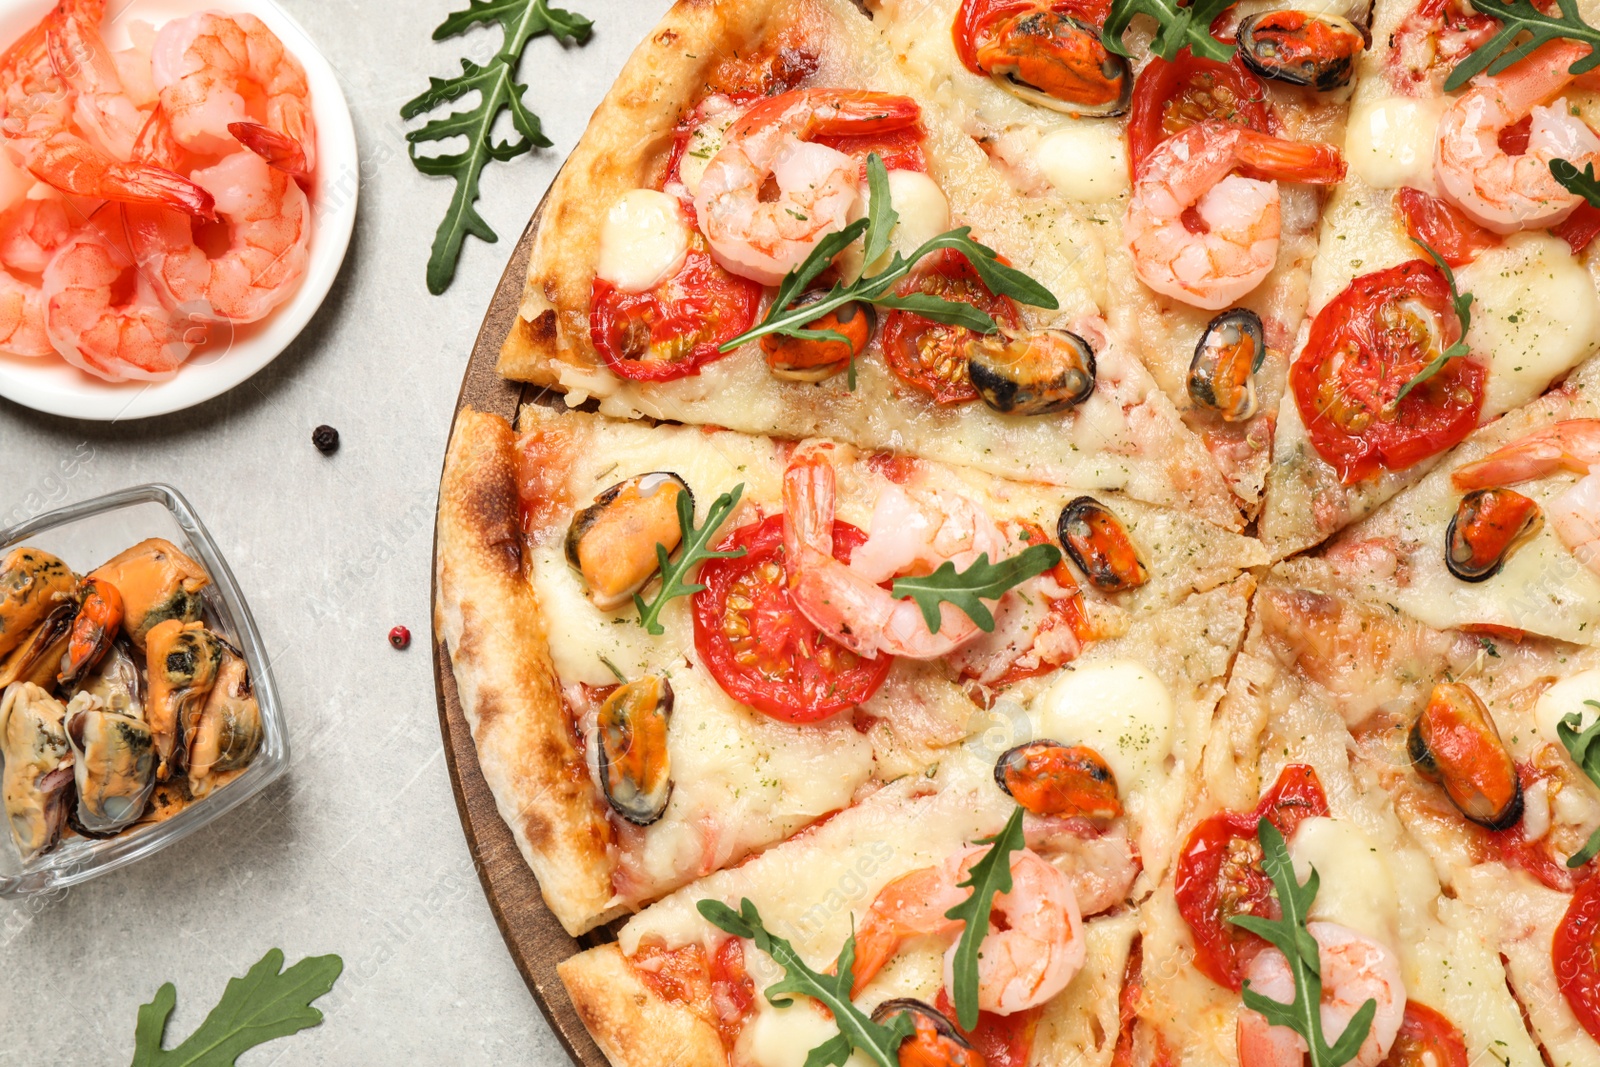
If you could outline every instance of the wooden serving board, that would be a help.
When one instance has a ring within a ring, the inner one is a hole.
[[[480,768],[470,730],[461,708],[449,655],[435,627],[433,637],[436,694],[445,754],[462,825],[483,889],[511,955],[545,1017],[574,1062],[582,1067],[607,1067],[607,1061],[580,1020],[555,972],[557,963],[584,948],[615,938],[603,928],[574,940],[546,907],[535,879],[501,817]],[[514,424],[525,387],[500,378],[495,369],[501,344],[509,332],[522,297],[532,241],[543,207],[542,202],[520,239],[500,281],[475,342],[455,408],[456,416],[464,406],[502,415]],[[436,578],[430,600],[437,601]]]

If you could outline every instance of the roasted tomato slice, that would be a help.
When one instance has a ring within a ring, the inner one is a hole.
[[[1553,235],[1567,242],[1575,255],[1581,254],[1596,236],[1600,236],[1600,209],[1584,202],[1565,220],[1549,230]]]
[[[897,309],[887,312],[880,335],[885,359],[896,376],[929,395],[939,405],[953,405],[975,400],[979,395],[970,380],[967,369],[967,345],[979,335],[964,327],[938,323],[911,312]],[[1022,321],[1013,300],[989,292],[964,255],[950,248],[927,257],[896,290],[897,294],[927,293],[949,300],[969,303],[990,315],[1003,328],[1018,329]]]
[[[1408,1000],[1398,1033],[1390,1051],[1379,1067],[1468,1067],[1468,1056],[1463,1036],[1457,1027],[1442,1014],[1413,1000]]]
[[[860,704],[880,688],[894,660],[888,655],[865,659],[826,638],[792,603],[784,561],[782,515],[736,529],[720,546],[718,550],[748,549],[744,557],[710,560],[701,566],[698,581],[706,587],[693,596],[695,645],[700,657],[725,692],[775,718],[794,723],[814,722]],[[865,541],[865,533],[847,523],[834,522],[834,557],[847,562],[853,550]]]
[[[1555,931],[1552,947],[1552,961],[1558,985],[1574,1014],[1591,1037],[1600,1040],[1600,878],[1590,878],[1578,887],[1561,922]]]
[[[1252,812],[1218,812],[1199,823],[1190,834],[1180,854],[1174,875],[1177,907],[1190,928],[1196,944],[1195,963],[1199,970],[1218,983],[1238,991],[1250,958],[1264,941],[1227,920],[1235,914],[1252,914],[1275,919],[1279,914],[1270,879],[1263,870],[1256,826],[1265,817],[1288,839],[1304,819],[1328,814],[1327,800],[1313,768],[1295,763],[1286,767]]]
[[[1503,243],[1498,235],[1478,225],[1445,201],[1413,188],[1407,187],[1399,191],[1397,205],[1409,235],[1433,248],[1451,267],[1459,267],[1472,261],[1479,253]]]
[[[1401,388],[1439,354],[1460,338],[1460,323],[1451,307],[1447,282],[1434,263],[1417,259],[1356,279],[1315,316],[1305,348],[1291,369],[1291,384],[1300,414],[1314,448],[1347,485],[1371,477],[1382,469],[1403,470],[1458,443],[1476,426],[1483,401],[1486,367],[1469,356],[1450,360],[1439,373],[1397,401]]]
[[[1136,179],[1141,172],[1144,162],[1161,142],[1206,119],[1218,119],[1267,133],[1276,132],[1277,122],[1266,104],[1266,91],[1261,80],[1235,60],[1225,64],[1194,55],[1185,46],[1171,62],[1153,56],[1137,77],[1131,98],[1128,133],[1130,171]]]
[[[718,346],[751,328],[764,290],[758,283],[730,274],[713,260],[703,240],[696,234],[683,266],[677,274],[645,293],[628,293],[597,277],[591,290],[590,339],[608,367],[620,377],[641,381],[666,381],[698,373],[700,367],[721,357]]]

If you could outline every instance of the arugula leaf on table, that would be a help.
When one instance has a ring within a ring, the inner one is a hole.
[[[1498,74],[1546,42],[1562,38],[1590,44],[1593,51],[1571,65],[1569,72],[1575,75],[1584,73],[1600,65],[1600,30],[1584,23],[1575,0],[1557,0],[1557,14],[1543,12],[1529,0],[1470,0],[1475,9],[1498,20],[1502,27],[1487,41],[1456,65],[1444,83],[1446,92],[1458,90],[1479,73]],[[1524,33],[1530,36],[1519,41]]]
[[[727,933],[751,940],[785,970],[785,977],[764,990],[765,997],[776,1007],[787,1007],[793,1000],[785,994],[801,994],[815,999],[830,1011],[841,1033],[808,1053],[804,1067],[843,1067],[854,1049],[862,1052],[879,1067],[898,1067],[897,1051],[901,1042],[915,1030],[912,1019],[904,1012],[896,1015],[883,1025],[875,1022],[851,1002],[855,948],[854,933],[846,940],[831,975],[811,970],[788,941],[767,931],[754,903],[745,897],[738,913],[719,900],[700,900],[696,906],[702,917]]]
[[[959,888],[971,887],[973,891],[967,899],[945,913],[945,918],[962,920],[964,924],[953,960],[953,999],[961,1029],[971,1032],[978,1023],[978,963],[981,945],[988,932],[990,914],[995,896],[1012,891],[1011,854],[1024,847],[1023,810],[1020,806],[1015,809],[1002,830],[992,838],[984,838],[978,843],[992,843],[992,847],[971,869],[967,880],[957,884]]]
[[[482,97],[475,107],[441,116],[406,134],[410,159],[422,174],[455,178],[456,186],[449,208],[436,234],[427,270],[428,289],[438,296],[452,283],[464,241],[469,234],[491,244],[499,237],[475,209],[482,172],[490,161],[507,161],[538,147],[551,146],[538,117],[522,102],[528,87],[515,81],[516,68],[530,39],[549,34],[561,41],[583,44],[592,33],[592,22],[572,12],[548,6],[547,0],[471,0],[468,9],[450,14],[433,34],[433,40],[445,40],[478,25],[500,24],[504,35],[500,49],[483,66],[462,58],[462,74],[449,78],[430,78],[429,89],[401,106],[401,118],[409,120],[476,92]],[[418,145],[443,142],[454,137],[466,137],[468,144],[462,152],[419,157]],[[495,143],[492,130],[502,114],[509,112],[518,139]]]
[[[694,524],[693,503],[688,492],[680,492],[676,499],[677,513],[681,534],[680,553],[674,561],[663,544],[657,543],[656,551],[663,582],[654,602],[648,605],[640,594],[634,594],[634,602],[640,616],[639,623],[652,635],[659,636],[665,632],[659,621],[662,610],[673,599],[702,591],[705,586],[686,582],[690,572],[701,563],[710,559],[743,557],[747,551],[744,547],[728,551],[711,551],[708,546],[738,502],[745,486],[741,482],[730,492],[724,493],[716,499],[708,510],[705,523],[697,529]]]
[[[1135,15],[1146,14],[1157,23],[1157,32],[1150,45],[1150,52],[1171,63],[1186,44],[1193,54],[1219,62],[1229,61],[1236,49],[1235,45],[1217,40],[1209,31],[1214,19],[1236,0],[1196,0],[1187,6],[1178,0],[1112,0],[1101,34],[1103,44],[1110,51],[1126,58],[1134,58],[1122,39]]]
[[[284,958],[282,951],[274,947],[242,977],[230,979],[220,1000],[200,1025],[183,1043],[170,1050],[162,1048],[165,1029],[177,999],[174,984],[164,982],[151,1002],[140,1007],[137,1017],[132,1067],[232,1067],[238,1056],[250,1048],[319,1024],[324,1015],[310,1003],[329,992],[343,969],[342,959],[336,955],[305,958],[280,973]]]
[[[1413,236],[1412,241],[1420,246],[1432,259],[1446,278],[1451,296],[1452,307],[1460,323],[1461,335],[1456,342],[1441,352],[1403,386],[1395,398],[1396,405],[1415,388],[1438,374],[1449,360],[1471,354],[1466,338],[1471,322],[1471,307],[1475,296],[1471,293],[1462,294],[1459,290],[1454,272],[1438,252],[1419,238]]]
[[[1600,736],[1600,716],[1586,729],[1580,730],[1582,719],[1580,713],[1570,713],[1557,724],[1557,735],[1574,762],[1594,784],[1600,785]],[[1567,868],[1576,868],[1586,865],[1600,850],[1600,828],[1596,828],[1583,847],[1566,861]],[[1600,710],[1600,702],[1586,699],[1585,704]]]
[[[1232,915],[1228,921],[1261,936],[1279,949],[1286,956],[1295,984],[1295,1000],[1286,1004],[1257,993],[1246,979],[1242,992],[1244,1005],[1262,1015],[1269,1023],[1290,1028],[1308,1044],[1308,1067],[1341,1067],[1355,1058],[1370,1031],[1377,1004],[1370,998],[1359,1008],[1331,1048],[1325,1041],[1320,1012],[1322,993],[1318,944],[1307,928],[1310,908],[1319,888],[1319,877],[1314,867],[1304,885],[1298,881],[1282,833],[1265,817],[1258,822],[1257,833],[1263,854],[1262,867],[1273,883],[1283,916],[1276,921],[1249,914]]]
[[[964,613],[984,632],[992,632],[996,624],[992,614],[982,599],[996,600],[1007,591],[1025,581],[1054,567],[1061,559],[1060,550],[1053,545],[1040,543],[1029,547],[1021,553],[990,565],[987,553],[981,554],[968,570],[957,573],[954,562],[948,560],[930,575],[895,578],[891,594],[898,599],[915,599],[930,630],[938,634],[942,620],[940,604],[950,602]]]
[[[1550,160],[1549,169],[1555,180],[1569,191],[1583,197],[1592,207],[1600,207],[1600,181],[1597,180],[1593,163],[1587,164],[1581,172],[1568,160],[1558,158]]]

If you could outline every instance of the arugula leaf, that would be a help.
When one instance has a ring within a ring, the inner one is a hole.
[[[1199,0],[1187,5],[1178,0],[1113,0],[1101,33],[1103,45],[1110,51],[1129,59],[1134,58],[1122,39],[1135,15],[1145,13],[1157,23],[1157,32],[1150,45],[1150,52],[1171,63],[1186,44],[1193,54],[1221,62],[1229,60],[1236,50],[1236,45],[1219,41],[1211,35],[1209,27],[1216,18],[1236,0]]]
[[[634,594],[634,602],[640,617],[639,622],[651,635],[658,636],[666,632],[659,622],[662,609],[673,599],[694,594],[705,589],[703,585],[686,583],[689,573],[702,562],[710,559],[743,557],[747,551],[744,547],[729,551],[711,551],[708,545],[739,501],[745,485],[740,482],[733,490],[718,497],[708,510],[705,524],[697,529],[694,524],[693,503],[688,493],[679,493],[677,497],[677,515],[681,532],[680,553],[675,561],[671,559],[665,546],[658,542],[656,548],[662,583],[655,601],[648,606],[640,594]]]
[[[1322,990],[1318,944],[1307,928],[1310,907],[1318,891],[1319,877],[1314,867],[1304,885],[1298,882],[1282,833],[1265,817],[1258,822],[1257,835],[1263,852],[1262,867],[1273,883],[1283,916],[1275,921],[1249,914],[1232,915],[1228,921],[1263,937],[1279,949],[1287,959],[1295,982],[1295,1000],[1286,1004],[1257,993],[1246,979],[1242,992],[1244,1005],[1262,1015],[1269,1023],[1290,1028],[1304,1039],[1309,1049],[1308,1067],[1340,1067],[1355,1058],[1370,1030],[1377,1004],[1370,998],[1357,1011],[1331,1048],[1324,1039],[1320,1011]]]
[[[282,951],[274,947],[241,978],[230,979],[220,1000],[200,1025],[181,1045],[169,1050],[162,1048],[165,1027],[176,1004],[174,983],[163,983],[152,1001],[138,1009],[132,1067],[232,1067],[238,1056],[250,1048],[319,1024],[324,1015],[310,1003],[330,991],[343,968],[341,957],[334,955],[305,958],[280,973],[284,958]]]
[[[981,554],[969,569],[957,573],[954,562],[947,560],[931,575],[895,578],[891,594],[898,599],[915,599],[931,632],[938,633],[942,622],[940,606],[943,602],[952,603],[985,632],[993,632],[995,625],[994,617],[982,599],[997,600],[1003,593],[1027,580],[1052,568],[1060,561],[1061,551],[1052,544],[1037,544],[996,564],[990,564],[987,553]]]
[[[1600,717],[1580,732],[1583,717],[1577,712],[1566,715],[1557,725],[1557,734],[1572,759],[1591,781],[1600,787],[1600,734]],[[1576,868],[1586,865],[1600,850],[1600,828],[1596,828],[1583,847],[1566,861],[1567,868]],[[1584,703],[1600,710],[1600,702],[1587,699]]]
[[[1479,73],[1498,74],[1547,41],[1563,38],[1591,44],[1591,52],[1571,65],[1569,72],[1575,75],[1584,73],[1600,65],[1600,31],[1584,22],[1580,15],[1576,0],[1557,0],[1557,14],[1546,14],[1528,0],[1471,0],[1473,8],[1501,22],[1501,29],[1454,68],[1444,83],[1446,92],[1457,90]],[[1520,39],[1524,33],[1530,36]]]
[[[896,251],[882,271],[869,277],[864,272],[888,251],[891,232],[899,217],[892,205],[886,170],[879,155],[871,153],[867,162],[870,201],[867,217],[856,220],[819,241],[803,263],[785,276],[763,322],[718,347],[725,353],[768,334],[813,339],[844,339],[830,331],[807,331],[807,324],[851,301],[909,310],[940,322],[963,326],[987,335],[1000,328],[990,315],[971,305],[919,293],[900,295],[891,291],[927,254],[951,248],[964,256],[990,291],[1032,306],[1055,310],[1060,304],[1047,288],[1021,271],[1000,262],[996,251],[970,238],[970,227],[960,227],[929,239],[907,256]],[[811,284],[833,266],[834,258],[863,237],[863,275],[848,283],[838,282],[819,300],[792,306]]]
[[[1412,241],[1421,247],[1434,261],[1446,278],[1451,296],[1452,307],[1460,323],[1461,338],[1439,354],[1403,386],[1396,396],[1396,405],[1415,388],[1438,374],[1449,360],[1471,354],[1466,338],[1471,322],[1471,307],[1475,296],[1470,293],[1462,294],[1459,290],[1454,272],[1438,252],[1420,238],[1412,237]]]
[[[1600,181],[1597,181],[1593,162],[1587,164],[1581,173],[1570,161],[1557,158],[1550,161],[1549,168],[1556,181],[1571,192],[1583,197],[1591,206],[1600,207]]]
[[[978,1023],[978,964],[981,945],[988,932],[990,914],[995,895],[1011,892],[1010,854],[1024,848],[1023,810],[1020,806],[1015,809],[1002,830],[995,837],[982,839],[979,843],[992,843],[992,847],[970,870],[968,880],[958,883],[958,888],[972,887],[972,892],[965,901],[946,912],[945,918],[964,921],[963,927],[953,960],[953,999],[961,1029],[972,1031]]]
[[[772,934],[765,928],[754,903],[744,897],[739,913],[719,900],[700,900],[696,906],[703,918],[730,934],[751,940],[785,970],[784,978],[763,990],[769,1002],[780,1008],[792,1004],[791,993],[813,997],[831,1012],[841,1033],[809,1052],[804,1067],[843,1067],[853,1048],[861,1051],[879,1067],[898,1067],[897,1047],[915,1030],[912,1019],[905,1013],[896,1014],[887,1024],[878,1024],[851,1002],[855,948],[854,933],[846,940],[831,975],[812,971],[787,940]]]
[[[434,41],[456,36],[475,26],[499,23],[504,33],[502,46],[488,62],[481,66],[463,57],[461,74],[450,78],[430,78],[429,89],[403,105],[399,114],[407,121],[476,92],[481,96],[476,107],[449,113],[405,134],[412,163],[423,174],[453,178],[457,184],[448,210],[436,234],[427,270],[427,286],[434,295],[442,294],[452,283],[465,238],[469,235],[494,244],[499,237],[475,209],[482,171],[492,161],[505,161],[552,143],[543,133],[539,118],[522,103],[528,87],[515,81],[515,70],[530,39],[549,34],[561,41],[582,44],[591,36],[592,22],[572,12],[548,6],[547,0],[471,0],[468,9],[450,14],[433,34]],[[454,137],[465,137],[468,143],[462,152],[419,157],[418,145],[443,142]],[[491,135],[498,118],[508,111],[518,139],[496,143]]]

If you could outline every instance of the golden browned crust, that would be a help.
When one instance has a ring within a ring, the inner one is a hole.
[[[437,628],[449,649],[463,710],[471,728],[483,774],[553,913],[573,936],[612,917],[612,862],[606,857],[610,829],[599,807],[584,762],[576,747],[550,659],[537,598],[524,576],[514,433],[503,419],[469,409],[462,410],[447,454],[440,494],[437,536]]]
[[[585,368],[597,366],[588,338],[589,299],[604,215],[594,205],[612,203],[627,190],[652,184],[671,145],[672,133],[684,110],[703,94],[710,71],[730,58],[756,46],[790,5],[784,0],[679,0],[633,53],[548,192],[536,235],[521,309],[502,348],[497,371],[506,378],[555,385],[557,361]]]
[[[656,1067],[667,1063],[678,1067],[727,1067],[727,1057],[715,1027],[689,1009],[662,999],[641,981],[616,944],[606,944],[566,960],[557,969],[572,1002],[588,1030],[614,1067]]]

